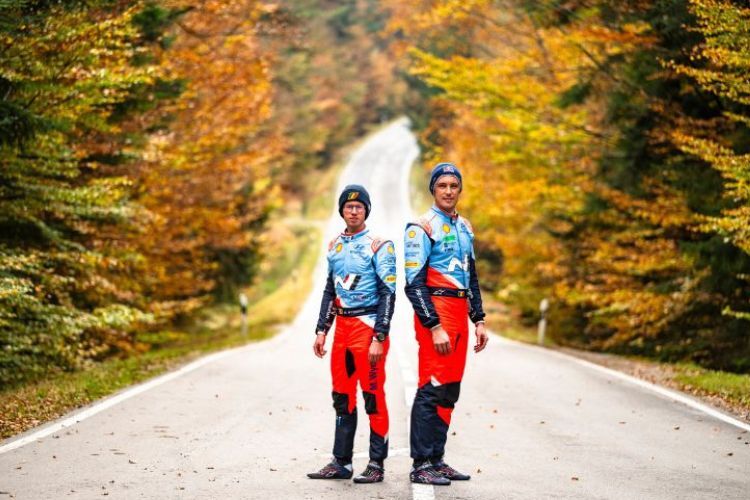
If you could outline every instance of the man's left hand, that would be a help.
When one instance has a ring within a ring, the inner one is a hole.
[[[475,328],[476,339],[476,343],[474,347],[474,351],[478,353],[483,350],[486,346],[488,342],[488,336],[486,332],[485,325],[484,323],[478,323]]]
[[[369,349],[368,356],[369,362],[372,364],[379,362],[383,357],[383,343],[379,342],[373,338]]]

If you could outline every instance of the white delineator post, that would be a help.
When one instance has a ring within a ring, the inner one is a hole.
[[[546,314],[549,308],[549,302],[547,298],[543,298],[540,302],[539,308],[540,308],[541,317],[538,326],[538,343],[540,346],[544,346],[544,341],[546,330],[546,322],[547,324]]]
[[[239,298],[240,309],[241,315],[241,335],[244,337],[247,333],[247,326],[248,320],[247,316],[248,310],[248,298],[244,293],[240,293]]]

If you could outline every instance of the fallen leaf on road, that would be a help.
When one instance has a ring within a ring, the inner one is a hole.
[[[676,426],[675,425],[674,430],[680,430],[680,426]]]
[[[131,459],[128,460],[129,464],[136,464],[137,462]]]
[[[270,471],[276,471],[278,470],[274,468],[270,468]],[[420,462],[419,462],[417,463],[422,463]]]
[[[476,472],[478,473],[482,473],[481,469],[479,467]]]
[[[574,476],[570,478],[572,479],[571,480],[575,481],[579,481],[579,478]]]
[[[727,456],[733,456],[733,454],[734,453],[731,452],[727,453]]]

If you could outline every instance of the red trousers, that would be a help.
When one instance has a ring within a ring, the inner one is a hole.
[[[468,326],[468,304],[466,299],[433,296],[432,299],[443,327],[450,339],[451,351],[448,355],[438,354],[434,347],[431,330],[422,326],[415,314],[415,326],[416,336],[419,346],[419,384],[412,409],[410,440],[412,458],[422,460],[427,459],[438,460],[442,459],[452,413],[460,393],[460,385],[465,369],[469,335]]]
[[[333,455],[340,460],[350,461],[353,453],[353,445],[357,422],[357,383],[359,383],[365,403],[365,410],[369,417],[370,425],[370,459],[382,461],[387,457],[389,420],[384,388],[386,379],[385,368],[385,360],[391,341],[387,338],[383,344],[383,357],[378,363],[370,363],[368,358],[370,345],[374,334],[373,329],[357,317],[347,317],[339,316],[336,320],[336,326],[331,356],[332,391],[333,403],[337,416]]]

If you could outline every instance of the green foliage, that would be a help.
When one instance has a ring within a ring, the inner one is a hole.
[[[131,22],[139,7],[115,7],[109,2],[85,3],[4,2],[0,7],[2,14],[20,16],[17,24],[0,23],[0,83],[3,99],[0,105],[0,317],[0,384],[14,384],[52,370],[74,370],[87,360],[98,359],[114,351],[130,349],[130,332],[154,320],[137,301],[138,283],[128,279],[126,274],[137,270],[138,258],[131,249],[111,243],[118,233],[132,232],[139,210],[129,202],[131,183],[122,170],[113,167],[127,164],[134,153],[122,131],[125,119],[149,98],[138,91],[159,84],[154,65],[131,66],[134,57],[150,50]]]

